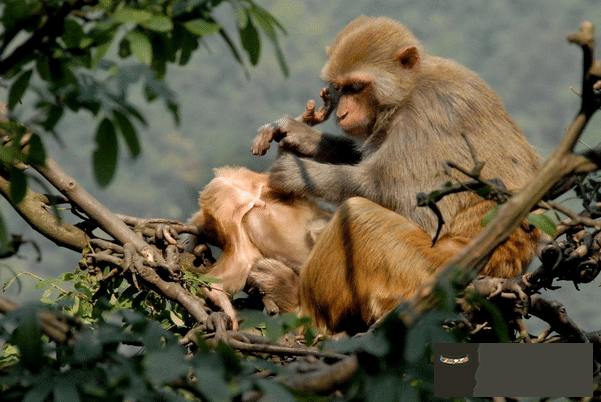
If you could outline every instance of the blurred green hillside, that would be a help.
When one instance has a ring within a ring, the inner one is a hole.
[[[52,156],[90,192],[114,212],[148,218],[157,217],[185,220],[195,211],[198,192],[212,177],[213,168],[225,165],[241,165],[257,170],[266,170],[274,160],[275,151],[263,157],[253,156],[249,150],[257,128],[286,114],[295,116],[301,113],[307,100],[317,99],[322,86],[319,74],[325,59],[324,48],[349,21],[362,14],[390,17],[408,25],[431,54],[454,59],[480,74],[503,98],[510,113],[523,128],[542,156],[546,156],[556,145],[578,108],[579,100],[572,87],[578,92],[581,78],[581,50],[566,42],[566,35],[576,30],[582,21],[589,20],[601,28],[601,4],[596,0],[549,1],[545,0],[427,0],[419,1],[398,0],[345,2],[258,0],[260,4],[274,14],[289,31],[281,42],[290,71],[288,79],[283,76],[268,42],[264,41],[259,66],[249,71],[249,80],[218,37],[207,40],[202,51],[187,66],[168,73],[168,84],[177,93],[181,106],[181,123],[178,127],[161,104],[143,109],[150,126],[141,133],[142,155],[134,161],[122,154],[115,181],[102,191],[93,182],[90,157],[94,144],[94,127],[88,115],[71,115],[58,129],[63,144],[48,138],[46,143]],[[43,247],[43,260],[38,264],[29,253],[26,259],[9,261],[15,271],[23,269],[52,276],[75,269],[79,257],[76,253],[57,248],[32,230],[2,200],[0,207],[11,232],[22,233]],[[590,321],[590,329],[601,327],[601,316],[594,306],[583,305],[585,294],[569,290],[562,300],[555,291],[551,297],[563,301],[578,322]],[[598,118],[588,129],[584,140],[593,145],[601,141],[601,127]],[[595,286],[591,284],[583,289],[591,294],[586,300],[594,300]],[[220,22],[233,24],[226,12]],[[8,271],[3,270],[2,282],[8,280]],[[336,130],[331,123],[326,123],[327,130]],[[580,304],[580,311],[574,313],[573,306]]]

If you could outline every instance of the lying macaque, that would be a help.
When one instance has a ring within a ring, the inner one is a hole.
[[[223,253],[206,275],[223,281],[213,284],[206,292],[207,297],[233,320],[235,329],[237,327],[236,314],[230,299],[231,295],[248,288],[256,288],[261,292],[266,309],[271,313],[295,311],[298,306],[298,275],[300,267],[308,256],[318,232],[323,229],[330,216],[315,203],[299,197],[283,197],[268,186],[268,175],[254,172],[241,167],[224,167],[215,170],[215,178],[201,191],[199,202],[201,209],[191,218],[191,223],[201,228],[211,243],[222,249]]]

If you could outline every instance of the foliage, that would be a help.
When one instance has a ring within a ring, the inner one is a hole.
[[[65,110],[89,112],[96,125],[96,148],[93,155],[93,165],[97,183],[104,187],[112,180],[117,164],[119,136],[123,139],[132,157],[139,155],[141,149],[135,122],[146,126],[146,119],[137,107],[130,101],[132,89],[141,86],[147,103],[162,99],[175,121],[179,122],[179,104],[175,94],[163,80],[170,64],[186,65],[205,37],[218,34],[222,37],[238,63],[244,67],[246,62],[231,36],[213,16],[215,7],[227,2],[231,6],[241,44],[251,66],[258,63],[261,51],[259,32],[263,32],[274,45],[283,72],[288,73],[278,44],[277,31],[285,32],[282,26],[264,9],[250,0],[221,1],[173,0],[140,2],[132,0],[10,0],[3,3],[0,21],[5,30],[0,35],[0,75],[10,82],[8,109],[13,112],[24,101],[33,106],[27,123],[30,129],[51,132],[58,137],[55,129],[65,114]],[[15,186],[14,201],[18,202],[22,198],[26,182],[26,175],[12,166],[11,181]],[[35,148],[29,155],[43,156],[43,145],[36,136]],[[14,148],[9,155],[3,150],[2,161],[10,166],[8,157],[15,153]],[[18,116],[22,123],[27,116]]]
[[[32,305],[6,315],[0,322],[0,335],[9,338],[3,349],[2,367],[3,375],[0,381],[0,391],[4,401],[42,401],[51,399],[63,401],[133,401],[156,400],[183,401],[195,398],[211,401],[226,401],[243,392],[257,387],[277,399],[282,395],[290,397],[284,389],[276,384],[265,388],[260,381],[247,377],[256,367],[252,361],[241,360],[228,345],[221,343],[213,350],[205,345],[195,352],[193,358],[187,358],[187,353],[173,334],[142,314],[129,310],[118,311],[115,316],[121,320],[119,324],[104,321],[79,331],[73,342],[67,345],[60,345],[45,342],[41,336],[36,313],[42,308],[38,305]],[[262,362],[264,368],[279,370],[274,365]],[[16,325],[16,329],[9,335],[6,328]]]
[[[195,324],[186,312],[152,291],[138,291],[119,277],[113,277],[100,284],[96,276],[78,269],[59,278],[40,280],[36,287],[46,290],[42,299],[45,303],[31,303],[11,312],[0,319],[0,337],[7,340],[0,356],[0,395],[7,401],[55,400],[76,401],[87,399],[94,401],[191,400],[226,401],[257,391],[278,401],[319,400],[323,398],[303,394],[252,374],[262,371],[285,375],[285,368],[268,360],[260,360],[251,356],[241,357],[229,346],[221,342],[212,346],[200,337],[192,355],[179,342],[183,330]],[[418,325],[407,330],[399,315],[389,315],[371,335],[339,341],[327,341],[322,348],[346,354],[355,353],[359,357],[360,371],[347,389],[346,400],[395,401],[433,400],[434,382],[431,360],[433,344],[463,341],[467,334],[463,330],[447,331],[440,325],[447,320],[456,318],[455,291],[450,287],[438,289],[442,300],[441,309],[425,315]],[[42,310],[77,317],[79,330],[69,343],[48,342],[39,325],[38,315]],[[245,311],[246,327],[259,327],[274,339],[306,321],[288,316],[272,319],[256,312]],[[65,290],[67,282],[72,284],[72,290]]]
[[[290,394],[281,386],[248,377],[258,367],[278,372],[282,369],[269,362],[240,358],[224,342],[212,347],[201,338],[192,358],[179,342],[181,331],[194,323],[185,311],[152,291],[137,291],[133,285],[126,285],[121,278],[112,278],[101,285],[96,277],[78,269],[61,277],[38,282],[38,288],[48,288],[43,297],[45,304],[33,303],[13,311],[0,319],[0,338],[6,339],[0,359],[0,368],[3,374],[0,383],[0,393],[5,401],[26,401],[54,399],[64,401],[78,401],[86,399],[97,401],[128,401],[157,400],[182,401],[194,398],[211,401],[226,401],[249,390],[258,389],[278,400],[291,400]],[[67,344],[51,343],[42,334],[37,315],[42,311],[58,312],[80,319],[80,327],[74,339]],[[62,288],[65,282],[72,282],[73,290],[67,291]],[[58,291],[57,297],[50,297]]]

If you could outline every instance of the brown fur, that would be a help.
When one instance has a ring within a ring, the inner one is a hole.
[[[220,279],[223,283],[215,283],[207,293],[208,298],[235,320],[235,312],[228,296],[240,291],[248,285],[257,288],[264,294],[272,312],[291,311],[298,306],[296,279],[300,266],[306,259],[314,242],[315,232],[322,230],[328,216],[314,203],[300,198],[286,199],[271,191],[267,184],[268,176],[243,168],[225,167],[215,170],[215,178],[201,191],[199,202],[201,209],[191,218],[191,223],[202,228],[207,237],[222,249],[223,253],[206,275]],[[292,282],[293,291],[281,294],[280,289],[272,287],[273,280],[285,285]],[[273,267],[281,267],[280,272]]]
[[[397,303],[413,294],[420,285],[482,229],[482,217],[494,204],[468,192],[448,196],[438,203],[445,222],[440,239],[434,247],[430,246],[437,227],[437,218],[429,209],[416,207],[416,194],[440,189],[450,178],[441,173],[442,163],[449,159],[469,169],[474,165],[464,134],[480,160],[486,162],[482,174],[486,179],[499,178],[510,190],[522,187],[537,169],[539,160],[516,123],[512,120],[498,95],[473,72],[455,62],[426,54],[422,46],[406,27],[387,18],[360,17],[341,31],[328,51],[329,58],[321,74],[338,95],[337,123],[348,134],[364,140],[356,164],[326,163],[285,153],[277,160],[270,172],[269,185],[276,190],[297,197],[314,197],[342,206],[328,226],[301,270],[301,296],[302,310],[316,319],[318,324],[337,331],[353,320],[366,324],[372,323]],[[534,255],[539,236],[538,232],[519,229],[493,254],[482,273],[495,276],[512,277],[523,273]],[[466,176],[456,172],[456,181],[469,180]],[[367,200],[350,199],[358,196]]]
[[[334,332],[345,330],[351,332],[362,331],[399,303],[412,297],[423,283],[432,279],[440,269],[471,239],[447,234],[438,240],[433,247],[431,237],[413,222],[364,198],[354,197],[343,203],[321,235],[301,273],[300,287],[301,315],[311,316],[319,329]],[[534,255],[534,249],[530,246],[538,241],[538,232],[515,231],[508,240],[500,246],[484,269],[481,274],[502,277],[513,277],[524,272]]]

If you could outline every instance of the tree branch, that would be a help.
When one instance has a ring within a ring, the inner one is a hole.
[[[20,203],[15,204],[11,201],[10,192],[10,182],[5,176],[5,171],[0,168],[0,192],[2,195],[28,224],[35,230],[58,245],[80,253],[86,246],[89,238],[84,231],[72,225],[65,223],[48,211],[50,203],[46,196],[37,193],[28,188],[24,198]]]
[[[162,256],[148,245],[143,239],[138,236],[121,220],[111,211],[92,196],[71,177],[51,158],[47,158],[44,166],[33,166],[41,175],[59,191],[75,204],[91,218],[96,221],[103,230],[108,234],[112,236],[123,245],[129,243],[133,244],[136,250],[148,260],[157,262],[162,266],[166,266],[165,262]]]

